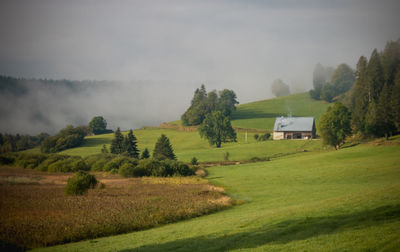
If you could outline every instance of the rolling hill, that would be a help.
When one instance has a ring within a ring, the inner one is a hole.
[[[242,161],[257,157],[262,158],[308,150],[319,150],[323,148],[320,141],[286,141],[282,142],[272,141],[259,142],[255,141],[253,137],[255,133],[252,129],[264,129],[272,130],[273,125],[276,116],[286,115],[290,108],[293,116],[313,116],[318,120],[321,114],[325,112],[329,104],[321,101],[312,100],[307,93],[298,94],[240,105],[234,113],[232,123],[233,127],[248,128],[248,134],[245,129],[238,131],[237,143],[229,143],[223,144],[222,148],[211,147],[205,139],[201,139],[197,131],[190,131],[171,129],[148,127],[133,131],[138,140],[138,146],[142,152],[146,147],[152,152],[155,143],[161,134],[167,135],[170,139],[178,159],[186,162],[190,161],[192,157],[196,157],[200,162],[211,161],[223,161],[224,157],[224,153],[229,152],[230,156],[230,160]],[[80,147],[66,150],[61,153],[72,155],[86,156],[99,153],[103,145],[109,146],[114,134],[99,135],[86,137],[84,145]],[[174,121],[173,124],[179,124],[179,121]]]
[[[315,117],[317,123],[319,121],[319,117],[324,113],[329,105],[329,103],[322,101],[318,101],[311,99],[308,93],[301,93],[292,95],[248,103],[237,106],[237,110],[232,115],[232,126],[241,128],[260,129],[266,129],[272,131],[275,120],[276,117],[283,116],[311,116]]]

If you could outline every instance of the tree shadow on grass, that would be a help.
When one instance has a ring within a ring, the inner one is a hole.
[[[271,113],[267,113],[260,111],[251,110],[247,110],[243,112],[237,112],[232,114],[232,120],[246,119],[265,118],[274,118],[282,116],[287,116],[287,114]]]
[[[186,239],[177,240],[164,243],[147,245],[130,249],[122,250],[119,252],[138,251],[224,251],[234,249],[249,249],[258,247],[269,243],[274,244],[285,244],[294,241],[307,239],[321,235],[334,233],[354,229],[379,225],[385,223],[392,222],[400,220],[400,205],[390,205],[381,207],[375,209],[352,213],[347,215],[341,215],[321,217],[314,217],[290,220],[271,225],[266,225],[260,228],[250,231],[228,235],[220,236],[202,236]]]
[[[111,142],[111,140],[103,138],[86,138],[84,143],[84,147],[93,147],[101,145],[102,146],[104,144],[110,144]]]

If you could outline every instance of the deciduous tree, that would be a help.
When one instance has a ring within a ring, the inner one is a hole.
[[[338,150],[344,142],[346,137],[350,135],[351,133],[350,120],[351,122],[351,114],[348,110],[343,104],[339,103],[334,103],[333,107],[329,107],[326,113],[322,115],[320,120],[319,127],[323,140],[325,144],[334,146]]]
[[[229,117],[225,116],[221,111],[215,111],[207,115],[199,129],[200,136],[207,139],[211,146],[215,144],[217,148],[221,147],[221,142],[231,142],[236,141],[236,133],[233,129],[230,122]]]

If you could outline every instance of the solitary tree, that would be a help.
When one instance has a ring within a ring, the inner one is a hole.
[[[107,123],[105,119],[101,116],[95,116],[97,117],[92,117],[94,118],[90,121],[89,126],[90,129],[93,134],[100,134],[105,132],[106,131]]]
[[[274,81],[271,87],[271,90],[272,92],[276,97],[289,95],[290,94],[290,90],[289,86],[282,81],[283,80],[278,79]]]
[[[126,138],[124,140],[124,149],[128,156],[134,158],[139,158],[139,151],[137,147],[137,140],[133,133],[132,129],[131,129],[128,134]]]
[[[338,150],[344,142],[346,137],[351,134],[351,126],[350,128],[351,115],[347,108],[343,104],[339,103],[335,103],[333,107],[329,107],[326,113],[322,115],[320,120],[319,127],[323,140],[325,144],[334,146]]]
[[[161,160],[166,159],[170,159],[175,160],[176,158],[175,153],[174,155],[173,149],[168,138],[163,134],[162,134],[156,143],[155,146],[153,153],[153,158]]]
[[[121,132],[119,126],[115,132],[114,138],[112,141],[110,149],[110,152],[114,154],[120,154],[124,152],[124,138]]]
[[[215,111],[207,115],[202,124],[199,128],[200,137],[208,139],[211,146],[215,144],[217,148],[221,147],[221,142],[229,142],[236,141],[236,134],[232,127],[228,116],[224,116],[223,112],[219,111]]]

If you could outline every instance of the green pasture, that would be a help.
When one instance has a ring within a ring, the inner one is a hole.
[[[229,160],[239,161],[248,160],[254,157],[271,157],[290,154],[306,150],[308,151],[319,150],[323,148],[320,140],[297,140],[293,141],[289,140],[274,141],[270,140],[262,142],[257,142],[254,138],[254,133],[247,133],[247,142],[245,132],[237,132],[237,142],[233,143],[224,143],[220,149],[210,145],[206,139],[202,139],[197,131],[192,132],[180,131],[172,129],[147,128],[145,129],[134,130],[134,134],[138,140],[138,147],[142,152],[147,147],[151,154],[158,138],[161,134],[165,134],[170,140],[178,159],[182,161],[188,162],[195,156],[200,162],[211,161],[224,161],[224,153],[229,152]],[[60,153],[72,155],[86,156],[100,153],[101,149],[104,144],[109,148],[114,135],[112,134],[106,134],[104,135],[90,136],[85,138],[85,142],[83,146],[66,150]]]
[[[300,93],[302,94],[297,94],[281,97],[238,105],[236,110],[232,115],[232,126],[242,128],[248,128],[274,130],[273,129],[275,118],[281,116],[288,116],[288,115],[300,117],[306,117],[310,116],[315,118],[317,123],[321,114],[325,113],[329,103],[322,101],[318,101],[311,99],[308,93]]]
[[[372,144],[362,144],[341,149],[337,151],[305,152],[279,158],[272,161],[238,165],[213,167],[209,169],[208,181],[225,188],[230,196],[237,200],[239,204],[227,210],[201,217],[162,226],[148,230],[43,249],[49,251],[225,251],[229,250],[284,251],[400,251],[400,137],[382,145]]]

